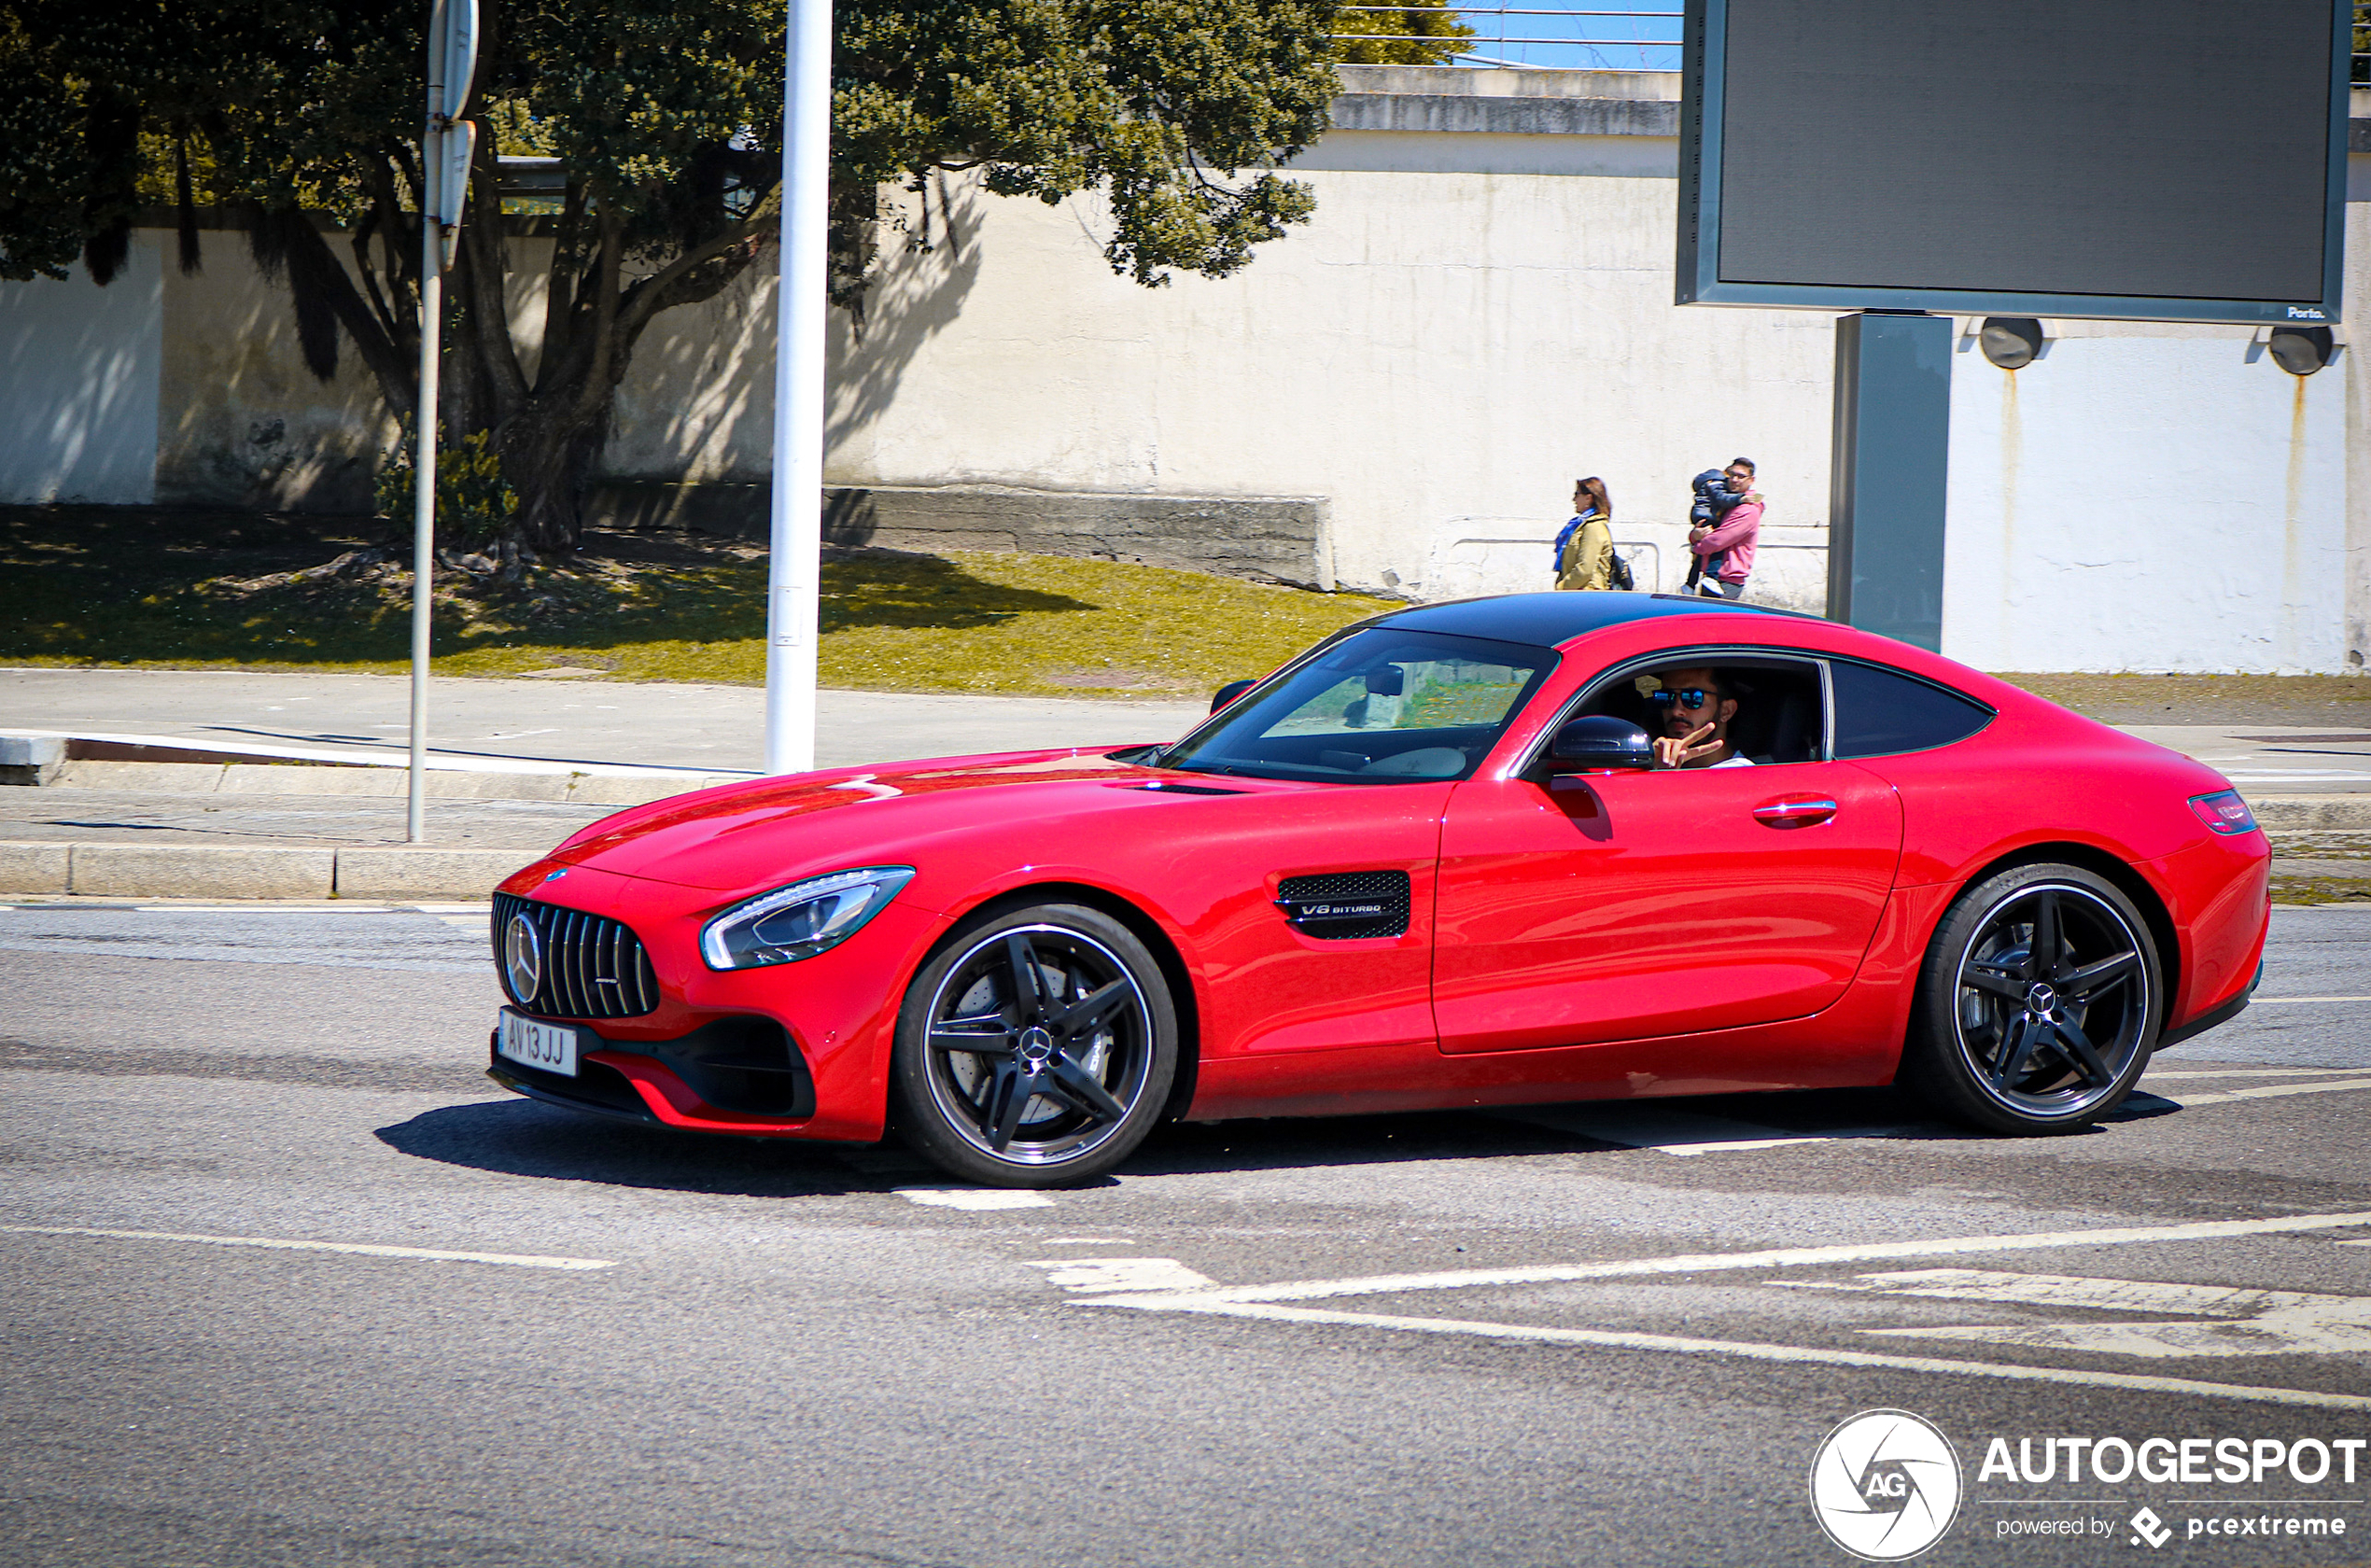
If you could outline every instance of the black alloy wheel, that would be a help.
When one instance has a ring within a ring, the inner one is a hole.
[[[940,1168],[967,1180],[1003,1186],[1049,1187],[1098,1177],[1134,1151],[1159,1117],[1174,1075],[1177,1045],[1174,1006],[1158,965],[1136,936],[1108,916],[1084,906],[1049,904],[1011,910],[986,919],[947,945],[918,974],[901,1012],[896,1047],[894,1120],[908,1142]]]
[[[2092,873],[2068,865],[2033,865],[2000,873],[1964,893],[1943,918],[1926,959],[1901,1076],[1954,1118],[1992,1131],[2027,1134],[2075,1130],[2115,1109],[2145,1069],[2162,1023],[2160,963],[2144,918],[2122,890]]]

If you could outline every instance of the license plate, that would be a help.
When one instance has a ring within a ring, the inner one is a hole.
[[[579,1038],[573,1027],[542,1023],[505,1008],[500,1015],[496,1048],[498,1055],[526,1066],[568,1076],[578,1076]]]

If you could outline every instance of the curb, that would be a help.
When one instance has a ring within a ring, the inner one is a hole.
[[[0,842],[0,894],[76,894],[98,897],[244,899],[486,899],[499,882],[539,857],[537,851],[380,847],[303,847]]]
[[[2371,829],[2371,793],[2308,795],[2251,795],[2246,798],[2258,824],[2269,832],[2292,833],[2317,830],[2344,830]]]
[[[399,767],[282,763],[71,760],[46,767],[38,787],[239,795],[331,795],[346,797],[403,798],[408,791],[408,771]],[[537,773],[432,769],[423,776],[423,794],[429,799],[495,799],[622,806],[638,805],[723,784],[750,781],[750,775],[638,770],[630,775],[554,769]],[[34,781],[0,778],[0,783]]]

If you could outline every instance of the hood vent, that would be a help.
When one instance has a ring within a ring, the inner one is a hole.
[[[1291,924],[1313,939],[1342,940],[1397,937],[1408,932],[1411,900],[1410,878],[1405,871],[1380,870],[1289,877],[1282,880],[1274,902]]]

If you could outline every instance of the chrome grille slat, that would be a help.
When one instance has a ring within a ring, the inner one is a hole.
[[[575,962],[573,936],[575,924],[575,911],[560,910],[551,917],[551,940],[547,947],[547,960],[552,965],[554,1000],[561,1012],[568,1015],[582,1015],[573,986]]]
[[[549,950],[554,960],[554,995],[563,1011],[572,1015],[582,1014],[574,986],[575,955],[574,950],[575,911],[561,911],[553,916],[554,941]]]
[[[653,966],[636,931],[622,922],[578,910],[500,893],[495,896],[491,934],[498,972],[501,970],[502,934],[512,916],[524,913],[536,926],[544,945],[543,976],[536,998],[512,1000],[530,1012],[548,1016],[593,1018],[630,1017],[654,1011],[661,999]],[[617,985],[597,984],[603,974],[617,980]]]
[[[588,925],[582,912],[570,910],[568,917],[565,949],[568,959],[569,1000],[573,1015],[585,1016],[592,1006],[589,982]]]

